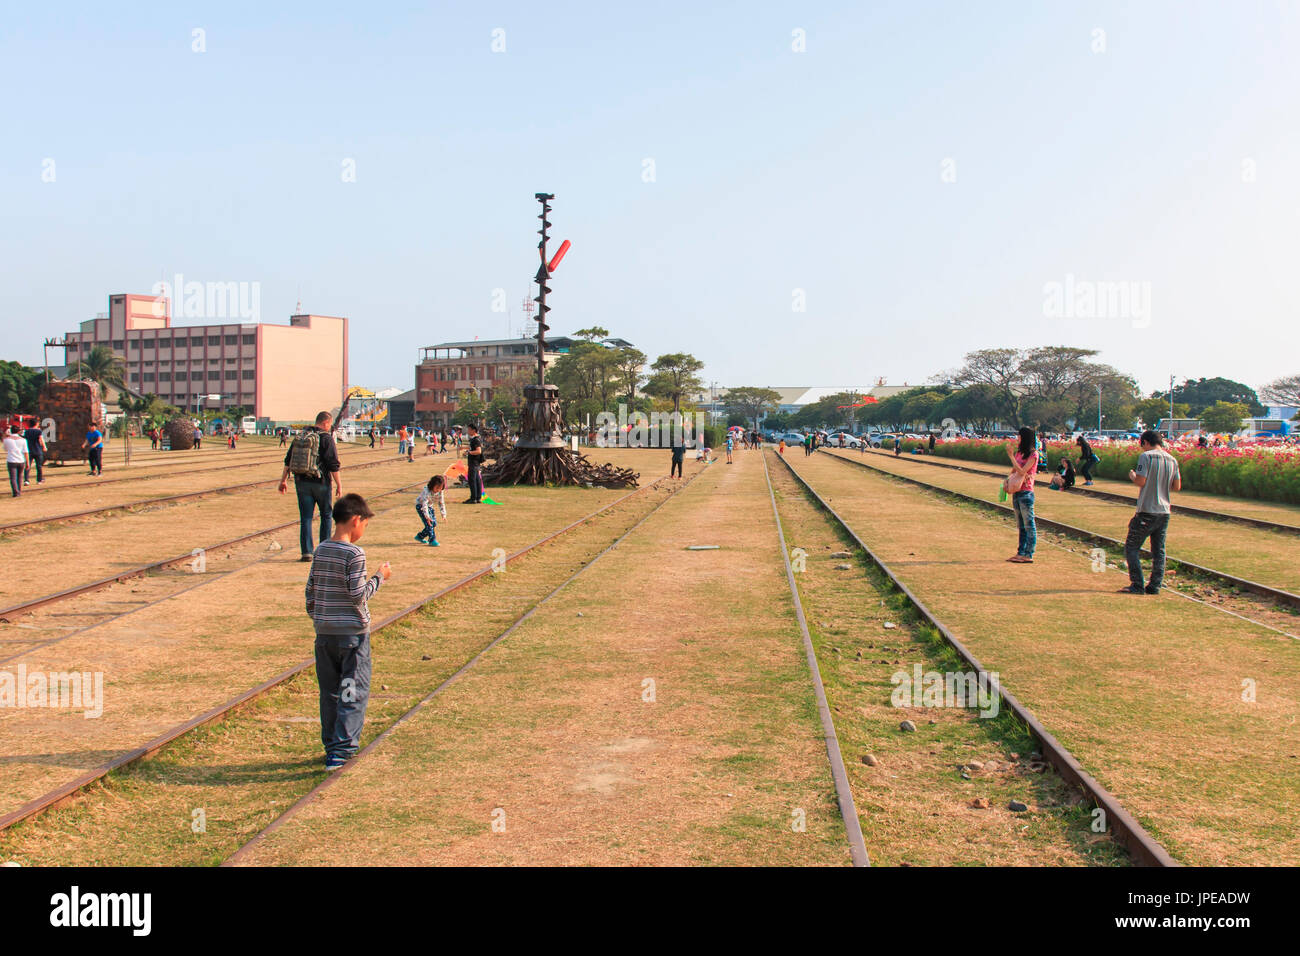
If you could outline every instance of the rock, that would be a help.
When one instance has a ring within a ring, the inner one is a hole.
[[[830,556],[832,558],[848,558],[851,556],[850,552],[844,551],[833,552]]]
[[[887,621],[882,624],[885,629],[894,629],[897,625],[893,622]]]
[[[384,684],[381,685],[381,689],[382,691],[386,691],[389,689],[388,685]]]
[[[283,549],[279,542],[273,539],[268,546],[266,550],[269,552],[277,552],[283,550]]]
[[[931,718],[928,722],[929,725],[937,725],[937,720]]]
[[[860,758],[865,765],[874,767],[878,765],[879,761],[873,754],[865,754]]]
[[[1016,800],[1011,800],[1008,805],[1008,809],[1013,812],[1024,812],[1028,810],[1028,806],[1024,803]]]
[[[976,809],[986,809],[990,808],[990,803],[988,799],[980,797],[982,798],[976,798],[970,802],[969,807]]]
[[[984,769],[984,764],[978,761],[972,761],[966,764],[967,768],[973,771],[980,771]]]
[[[916,732],[916,725],[910,720],[904,720],[899,724],[901,732]]]
[[[433,658],[429,655],[423,655],[421,659],[423,661],[429,661]]]
[[[581,611],[577,612],[577,617],[582,617],[584,616],[583,612],[579,612]]]
[[[852,568],[851,564],[844,563],[834,565],[834,569],[839,570],[848,570]]]
[[[856,654],[856,659],[860,661],[863,657],[862,651],[858,651]]]

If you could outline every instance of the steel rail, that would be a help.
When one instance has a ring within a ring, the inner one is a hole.
[[[788,548],[767,463],[767,455],[763,452],[763,466],[770,497],[786,574],[792,597],[815,695],[818,712],[839,806],[847,834],[852,862],[855,867],[867,867],[871,865],[843,758],[810,633],[790,560]]]
[[[120,503],[86,511],[67,513],[0,525],[0,533],[46,524],[52,524],[101,514],[105,515],[163,504],[172,504],[233,491],[248,489],[270,484],[279,484],[280,478],[272,478],[176,495],[142,499],[138,501]],[[342,466],[339,470],[369,469],[405,459],[366,462]]]
[[[1119,802],[1116,798],[1085,770],[1079,762],[1037,719],[1030,710],[999,682],[997,688],[1004,702],[1037,740],[1044,756],[1048,758],[1064,779],[1077,785],[1105,812],[1107,828],[1113,831],[1139,865],[1180,866],[1169,854]],[[795,479],[840,526],[869,559],[903,595],[925,622],[936,630],[949,645],[979,674],[988,673],[982,664],[958,637],[938,619],[901,579],[853,530],[849,525],[792,465],[781,457]]]
[[[1287,534],[1300,535],[1300,525],[1293,525],[1180,504],[1171,506],[1174,514],[1239,524]],[[871,455],[890,458],[991,477],[1001,477],[1005,475],[1005,469],[1001,472],[943,461],[939,461],[927,456],[908,455],[892,456],[873,450]],[[1092,497],[1133,507],[1136,503],[1136,497],[1092,488],[1081,487],[1077,484],[1066,492]],[[834,455],[850,460],[847,456]],[[832,452],[840,449],[826,449]]]
[[[238,708],[286,682],[314,665],[314,657],[294,665],[254,687],[164,732],[141,746],[120,754],[6,814],[0,816],[0,831],[63,804],[85,789],[114,772],[148,757],[198,728],[219,720]],[[428,605],[449,595],[492,573],[494,568],[491,564],[433,593],[424,599],[386,617],[372,626],[371,634],[390,626],[418,612]],[[620,497],[557,531],[550,533],[505,558],[507,564],[588,522],[608,510],[657,486],[664,478]]]
[[[362,759],[461,677],[480,661],[484,656],[532,617],[539,609],[621,543],[699,476],[703,472],[697,472],[675,492],[657,504],[611,544],[591,558],[561,583],[533,604],[504,630],[478,651],[454,672],[380,733],[336,771],[330,773],[231,854],[220,866],[226,867],[238,864],[258,845],[343,776],[353,770]]]
[[[1300,608],[1300,595],[1295,593],[1231,575],[1225,572],[1193,563],[1185,559],[1167,555],[1167,563],[1187,569],[1205,577],[1293,608]],[[1014,515],[1014,509],[1009,506],[989,501],[964,493],[934,485],[917,478],[892,473],[868,463],[837,455],[829,455],[832,459],[929,490],[1004,515]],[[1076,539],[1123,549],[1125,542],[1062,522],[1035,515],[1035,525],[1060,532]],[[1143,549],[1141,554],[1150,556],[1149,549]]]

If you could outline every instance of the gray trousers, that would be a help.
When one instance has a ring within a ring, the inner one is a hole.
[[[315,645],[316,672],[320,690],[321,737],[327,758],[349,759],[358,751],[368,699],[371,675],[371,652],[369,634],[317,635]]]

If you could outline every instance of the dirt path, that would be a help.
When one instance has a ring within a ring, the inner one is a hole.
[[[1032,711],[1176,858],[1194,864],[1293,864],[1300,861],[1300,839],[1291,821],[1300,790],[1300,643],[1170,595],[1151,598],[1116,594],[1127,578],[1113,571],[1092,573],[1088,554],[1042,545],[1032,566],[1005,564],[1015,547],[1016,531],[1011,522],[820,456],[789,459],[917,594]]]
[[[848,864],[849,857],[777,540],[760,456],[738,453],[733,467],[718,462],[433,702],[261,845],[248,862],[322,864]],[[717,551],[685,551],[691,544],[719,544]]]

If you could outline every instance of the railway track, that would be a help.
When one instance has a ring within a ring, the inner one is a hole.
[[[112,773],[150,756],[197,729],[222,719],[238,709],[290,680],[314,665],[314,659],[307,659],[218,705],[169,729],[141,746],[117,755],[94,768],[5,814],[0,816],[0,831],[66,803],[79,793]],[[372,636],[418,613],[430,604],[449,596],[494,573],[494,566],[490,564],[373,623],[371,630]],[[654,489],[667,479],[662,478],[619,497],[584,516],[505,557],[506,565],[587,523],[620,504]],[[261,531],[240,540],[269,532]]]
[[[1172,513],[1243,525],[1287,534],[1300,535],[1300,526],[1178,504],[1172,505]],[[1005,477],[1006,469],[999,471],[937,460],[926,456],[911,455],[883,456],[895,460],[905,460],[919,464],[996,478]],[[1077,485],[1066,492],[1122,504],[1132,507],[1136,505],[1136,497]],[[882,456],[882,452],[872,451],[871,455]],[[826,449],[833,453],[836,449]],[[847,456],[834,455],[843,458]]]
[[[1183,568],[1201,577],[1272,601],[1283,606],[1300,609],[1300,594],[1276,588],[1169,555],[1167,559],[1169,565]],[[861,461],[838,455],[830,455],[834,460],[922,488],[965,503],[973,504],[985,510],[1004,515],[1015,515],[1011,507],[929,483],[919,478],[900,475]],[[1123,549],[1124,541],[1035,514],[1036,526],[1053,530],[1080,541]],[[1143,549],[1143,555],[1149,557],[1149,550]]]
[[[206,585],[218,582],[232,574],[267,560],[267,556],[263,555],[238,567],[223,571],[196,575],[200,580],[146,601],[125,611],[109,614],[92,623],[75,626],[57,637],[32,640],[18,650],[0,657],[0,666],[32,652],[54,645],[98,627],[103,626],[188,593]],[[194,560],[192,553],[184,556],[130,570],[117,578],[103,579],[84,586],[17,606],[21,610],[7,609],[0,611],[0,622],[13,624],[11,618],[43,606],[84,594],[89,589],[96,589],[171,565]],[[293,521],[215,545],[203,550],[216,550],[296,527],[299,522]],[[373,502],[395,495],[401,495],[424,485],[423,481],[372,495],[367,501]],[[377,514],[404,509],[407,505],[403,504],[377,510]]]
[[[0,623],[14,623],[15,618],[47,606],[71,599],[81,595],[155,571],[194,561],[194,551],[130,568],[121,572],[14,605],[0,609]],[[294,520],[254,531],[230,539],[205,546],[202,550],[211,551],[237,546],[257,538],[297,527],[300,522]],[[423,485],[423,481],[400,486],[395,489],[373,495],[371,499],[378,499]]]
[[[673,494],[667,497],[639,519],[613,542],[584,563],[562,582],[531,605],[508,626],[472,656],[454,672],[375,737],[341,768],[321,780],[227,858],[220,866],[233,866],[243,861],[260,843],[294,817],[352,769],[371,752],[377,748],[403,724],[412,718],[471,669],[489,652],[513,633],[546,604],[625,540],[670,500],[692,483],[702,472],[696,472]],[[628,499],[629,495],[617,499],[615,503]],[[649,488],[660,482],[656,481]]]
[[[255,467],[262,465],[283,462],[283,454],[274,456],[245,460],[239,463],[229,463],[211,467],[176,470],[166,470],[147,473],[139,473],[95,480],[88,480],[50,485],[48,479],[43,486],[32,485],[24,488],[22,497],[39,494],[69,490],[97,489],[105,485],[131,481],[135,482],[170,478],[174,476],[181,476]]]
[[[106,517],[118,513],[161,505],[170,505],[226,493],[245,490],[262,486],[279,484],[279,477],[180,494],[120,503],[99,508],[61,514],[0,525],[0,534],[102,515]],[[404,460],[400,458],[395,458],[342,466],[340,470],[354,470],[371,468]]]
[[[767,456],[763,454],[764,474],[771,502],[788,584],[790,588],[814,691],[818,713],[836,792],[837,800],[848,838],[852,862],[855,867],[866,867],[871,865],[846,769],[844,763],[812,640],[790,560],[790,555],[767,463]]]
[[[1066,781],[1078,786],[1105,813],[1108,827],[1137,863],[1149,866],[1175,866],[1179,865],[1122,805],[1119,801],[1085,770],[1079,762],[1009,690],[999,684],[998,689],[1004,704],[1025,726],[1039,744],[1041,752]],[[902,595],[924,622],[934,629],[951,648],[974,670],[981,675],[987,673],[981,663],[957,636],[943,624],[888,565],[857,534],[851,527],[784,457],[778,456],[800,487],[810,495]]]

